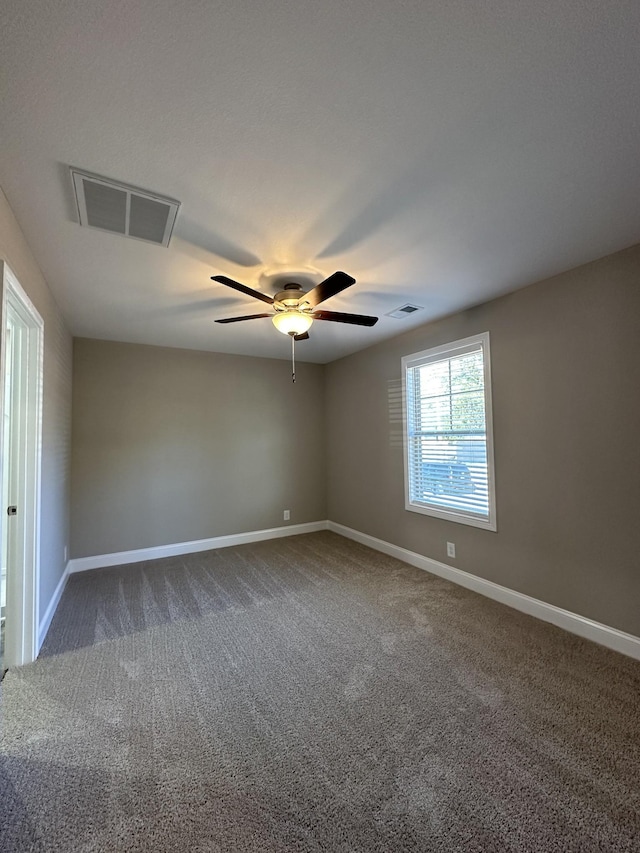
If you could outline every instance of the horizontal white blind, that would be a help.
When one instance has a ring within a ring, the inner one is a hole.
[[[454,511],[466,516],[489,519],[490,506],[486,419],[484,355],[482,340],[448,354],[429,356],[416,360],[406,368],[408,482],[410,502]]]

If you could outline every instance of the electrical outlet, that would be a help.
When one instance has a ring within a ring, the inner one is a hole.
[[[290,510],[286,509],[288,510],[284,510],[283,517],[284,521],[289,521],[290,519]]]
[[[451,558],[455,558],[456,555],[455,544],[451,542],[447,542],[447,556]]]
[[[67,562],[68,558],[68,547],[69,546],[65,545],[64,550],[64,561]]]

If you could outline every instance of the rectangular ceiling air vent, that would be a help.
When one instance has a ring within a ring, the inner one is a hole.
[[[180,204],[178,201],[154,193],[71,167],[71,173],[77,205],[80,225],[99,229],[164,246],[168,246]]]
[[[386,315],[388,316],[400,319],[404,318],[412,314],[417,311],[422,310],[423,307],[408,303],[390,312]]]

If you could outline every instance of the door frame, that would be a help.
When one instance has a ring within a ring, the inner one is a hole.
[[[15,650],[14,659],[3,662],[3,667],[20,665],[33,661],[38,654],[39,620],[41,479],[44,342],[44,321],[6,262],[0,261],[2,269],[2,289],[0,343],[0,400],[5,401],[6,368],[5,361],[7,311],[10,307],[28,327],[28,344],[27,363],[22,365],[26,378],[27,424],[22,473],[20,480],[20,504],[24,504],[24,563],[20,569],[18,578],[20,607],[17,614],[5,614],[5,652],[10,631],[11,647]],[[4,476],[5,443],[9,439],[4,434],[4,416],[0,420],[0,477]],[[3,506],[0,511],[6,512],[7,508]],[[7,576],[11,569],[7,564]]]

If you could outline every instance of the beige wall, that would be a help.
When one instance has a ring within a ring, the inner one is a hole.
[[[609,625],[640,635],[640,250],[639,246],[410,332],[327,366],[328,516],[332,520]],[[490,532],[405,511],[399,399],[401,356],[487,330],[491,335],[498,533]],[[456,543],[457,560],[446,557],[446,540]]]
[[[284,508],[291,511],[291,524],[326,519],[323,414],[324,402],[323,367],[299,364],[295,386],[286,361],[79,339],[74,340],[72,499],[72,557],[83,557],[282,526]]]
[[[6,261],[44,320],[43,447],[41,481],[41,542],[39,599],[40,617],[44,614],[64,570],[64,548],[69,542],[69,511],[71,414],[72,340],[59,310],[3,193],[0,190],[0,257]]]

